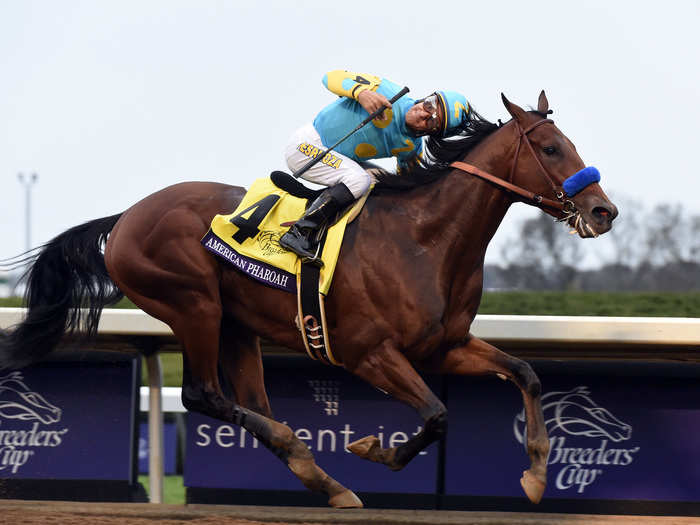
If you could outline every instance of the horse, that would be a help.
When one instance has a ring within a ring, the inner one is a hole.
[[[501,96],[511,120],[496,125],[478,116],[470,134],[458,140],[435,142],[438,150],[469,165],[436,164],[440,169],[378,175],[377,187],[356,219],[348,226],[326,305],[330,341],[341,367],[415,410],[423,421],[422,430],[400,446],[384,449],[375,436],[367,436],[347,446],[356,455],[399,471],[424,448],[447,434],[448,417],[445,405],[426,385],[418,372],[467,375],[494,375],[512,382],[521,391],[527,420],[527,452],[531,463],[519,480],[529,500],[538,503],[545,489],[549,443],[541,406],[541,384],[530,366],[469,333],[482,296],[484,259],[487,246],[512,203],[522,200],[571,225],[582,239],[608,232],[618,211],[596,181],[569,198],[562,192],[562,182],[585,166],[572,143],[548,117],[549,104],[543,90],[536,110],[525,110]],[[262,285],[210,255],[200,243],[214,215],[236,207],[246,189],[211,182],[190,182],[173,185],[150,195],[122,213],[87,222],[55,237],[34,254],[27,281],[25,321],[0,336],[0,367],[22,366],[46,356],[66,332],[95,332],[101,309],[125,295],[145,312],[169,325],[183,349],[182,402],[186,408],[245,428],[286,464],[308,489],[325,493],[331,507],[362,507],[360,498],[317,466],[310,450],[286,425],[274,420],[264,383],[260,339],[304,353],[295,319],[297,308],[294,294]],[[230,383],[232,394],[223,394],[222,381]]]

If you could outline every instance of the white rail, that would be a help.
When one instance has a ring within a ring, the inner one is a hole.
[[[700,345],[700,318],[630,317],[526,316],[496,315],[477,315],[470,332],[476,336],[488,340],[542,342],[583,343],[612,343],[682,345]],[[97,334],[110,335],[172,336],[172,332],[166,324],[136,309],[108,309],[103,312]],[[0,308],[0,330],[21,322],[25,312],[23,308]]]

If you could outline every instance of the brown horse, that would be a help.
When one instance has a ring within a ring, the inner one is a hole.
[[[414,408],[424,421],[423,430],[399,447],[384,450],[375,436],[368,436],[348,446],[355,454],[398,470],[447,431],[447,410],[415,370],[470,375],[493,374],[512,381],[522,393],[527,421],[527,449],[532,464],[520,481],[531,501],[539,502],[545,487],[549,443],[540,405],[540,383],[530,366],[468,333],[480,304],[485,250],[512,202],[527,199],[555,217],[569,222],[583,238],[607,232],[618,211],[595,182],[567,200],[560,188],[565,179],[585,167],[574,146],[547,117],[548,103],[542,92],[537,110],[528,112],[502,98],[513,119],[500,127],[480,119],[467,141],[442,142],[442,149],[494,176],[527,190],[519,194],[450,166],[417,183],[412,175],[382,179],[408,182],[402,190],[378,188],[348,229],[326,306],[334,354],[345,369]],[[244,427],[280,458],[309,489],[326,493],[333,507],[361,507],[360,499],[316,466],[311,452],[289,427],[274,420],[263,382],[260,336],[303,353],[304,349],[294,321],[297,312],[295,296],[284,291],[265,287],[210,255],[199,242],[216,213],[234,209],[246,190],[215,183],[193,182],[171,186],[147,197],[120,215],[95,220],[62,233],[42,248],[29,274],[27,319],[13,331],[0,336],[0,366],[17,367],[38,359],[54,347],[65,331],[82,327],[93,333],[102,307],[124,294],[145,311],[168,324],[184,348],[183,404],[189,409]],[[217,377],[220,368],[232,386],[234,398],[225,397]],[[89,307],[87,319],[81,320],[80,307]]]

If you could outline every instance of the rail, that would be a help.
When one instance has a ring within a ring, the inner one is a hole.
[[[527,358],[570,359],[609,359],[664,360],[700,362],[700,318],[660,318],[478,315],[471,328],[471,333],[517,355]],[[139,310],[108,309],[103,312],[98,329],[98,341],[107,346],[116,345],[146,352],[149,386],[141,389],[141,411],[148,411],[149,431],[149,486],[151,502],[161,504],[163,485],[163,412],[184,410],[179,400],[179,389],[162,387],[162,376],[158,351],[177,350],[172,332],[168,326]],[[0,330],[21,322],[26,312],[21,308],[0,308]],[[269,351],[285,351],[279,348],[268,347]]]

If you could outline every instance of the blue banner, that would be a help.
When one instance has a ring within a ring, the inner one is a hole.
[[[697,377],[664,377],[663,366],[643,367],[633,364],[589,366],[580,373],[570,373],[576,366],[569,363],[560,363],[539,373],[543,388],[542,404],[551,445],[548,463],[548,485],[543,498],[606,499],[700,502],[700,384]],[[523,497],[519,481],[523,470],[529,468],[529,459],[524,448],[525,422],[520,393],[514,385],[490,378],[451,378],[448,385],[450,425],[446,448],[445,485],[447,495]]]
[[[435,493],[437,480],[438,446],[434,444],[418,456],[401,473],[392,472],[387,467],[361,459],[346,450],[347,444],[368,435],[376,435],[385,447],[398,446],[421,429],[421,419],[414,411],[344,371],[297,358],[276,360],[266,359],[265,378],[276,419],[289,425],[299,438],[313,451],[317,464],[341,483],[356,491],[376,492]],[[285,490],[306,490],[284,464],[242,428],[194,413],[188,413],[184,483],[188,487]]]
[[[120,357],[117,362],[56,362],[42,364],[16,371],[0,371],[0,478],[94,480],[134,480],[135,427],[137,364],[136,359]]]
[[[167,476],[176,474],[177,442],[177,427],[175,423],[164,423],[163,430],[163,436],[164,458],[163,456],[164,472]],[[149,474],[149,444],[148,423],[141,423],[139,426],[139,448],[138,452],[139,470],[140,474]]]

